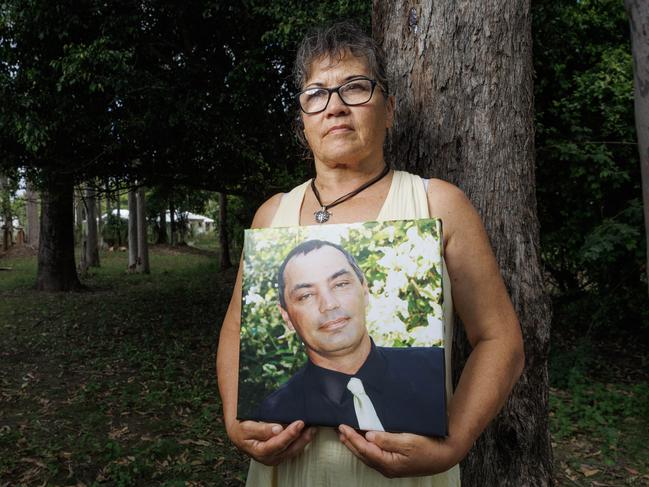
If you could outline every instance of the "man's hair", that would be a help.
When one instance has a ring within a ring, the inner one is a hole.
[[[340,61],[347,53],[365,59],[371,78],[376,80],[385,97],[389,92],[389,84],[386,67],[386,57],[380,46],[357,25],[350,21],[342,21],[327,26],[315,28],[305,35],[298,48],[294,65],[294,82],[298,92],[302,89],[311,72],[312,63],[321,58],[329,58]],[[295,128],[296,134],[302,145],[309,148],[303,133],[303,127],[298,105]]]
[[[280,305],[283,309],[286,309],[286,302],[284,294],[285,290],[285,283],[284,274],[286,266],[290,260],[299,255],[305,255],[315,250],[317,250],[325,246],[329,246],[335,248],[343,254],[361,283],[365,283],[363,273],[353,256],[347,251],[339,245],[332,242],[320,240],[308,240],[293,248],[287,255],[281,265],[278,272],[277,278],[279,299]]]

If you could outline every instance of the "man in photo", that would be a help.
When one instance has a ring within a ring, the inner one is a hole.
[[[304,345],[309,361],[281,387],[264,399],[253,418],[262,421],[288,423],[301,418],[307,425],[337,426],[343,423],[358,429],[398,432],[409,432],[432,436],[445,436],[447,432],[444,378],[444,349],[433,347],[390,348],[376,346],[368,334],[366,323],[366,311],[369,299],[368,286],[361,270],[352,256],[340,246],[328,241],[310,240],[299,244],[287,255],[278,272],[279,309],[287,327],[297,333]]]

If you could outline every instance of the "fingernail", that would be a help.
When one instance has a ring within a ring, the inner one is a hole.
[[[271,429],[271,430],[273,434],[277,434],[281,432],[282,431],[282,427],[279,425],[274,425]]]
[[[365,436],[366,440],[372,442],[373,442],[376,436],[374,432],[372,431],[368,431]]]

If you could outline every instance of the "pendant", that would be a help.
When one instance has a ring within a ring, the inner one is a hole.
[[[332,214],[332,213],[328,212],[324,206],[323,205],[322,209],[314,213],[315,218],[316,222],[320,223],[321,224],[327,222],[330,218]]]

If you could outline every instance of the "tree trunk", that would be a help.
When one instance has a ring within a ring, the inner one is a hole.
[[[227,195],[224,193],[219,193],[219,240],[221,252],[220,261],[220,267],[222,271],[231,267],[229,243],[227,228]]]
[[[175,215],[175,207],[173,201],[170,200],[170,209],[169,207],[170,215],[170,244],[173,246],[177,245],[177,235]]]
[[[34,248],[38,248],[39,242],[39,238],[40,224],[38,212],[38,201],[39,195],[34,189],[31,183],[27,182],[26,199],[27,234],[27,243]]]
[[[635,118],[641,169],[643,203],[646,241],[647,245],[646,266],[647,277],[649,283],[649,5],[646,1],[636,0],[625,0],[626,8],[630,23],[634,71],[635,99]]]
[[[3,249],[6,253],[13,243],[13,218],[10,201],[10,188],[9,179],[1,175],[0,176],[0,205],[2,213],[3,222],[2,231]]]
[[[157,244],[167,244],[166,218],[166,211],[162,209],[159,213],[159,223],[157,239]]]
[[[394,2],[374,0],[373,26],[375,37],[385,50],[388,58],[388,73],[395,84],[391,89],[397,100],[394,126],[388,138],[388,158],[395,166],[429,177],[438,177],[456,184],[467,194],[482,216],[504,278],[522,326],[525,343],[526,367],[505,408],[480,437],[461,466],[463,486],[552,486],[552,456],[548,426],[548,391],[547,358],[550,334],[550,310],[544,294],[539,262],[539,235],[536,211],[533,147],[533,96],[530,9],[530,1],[458,2]],[[452,350],[454,379],[456,383],[470,349],[462,327],[458,325]]]
[[[138,237],[137,212],[136,189],[130,189],[128,193],[128,210],[129,214],[128,227],[128,270],[134,272],[136,268],[138,256]]]
[[[43,291],[67,291],[78,290],[82,288],[75,268],[74,245],[74,190],[73,181],[65,176],[50,175],[46,180],[45,189],[41,195],[41,220],[36,289]]]
[[[116,208],[118,217],[117,235],[116,234],[117,244],[118,248],[122,246],[121,227],[121,221],[122,223],[121,214],[121,196],[119,182],[116,185],[116,190],[115,194],[116,198]]]
[[[99,250],[103,249],[104,245],[103,234],[103,229],[102,206],[102,193],[97,191],[96,196],[97,218],[97,244]],[[106,202],[108,199],[106,196]]]
[[[97,215],[96,194],[94,188],[86,185],[85,194],[86,222],[87,235],[85,249],[85,262],[88,267],[99,267],[98,236]]]
[[[141,186],[137,191],[136,197],[137,205],[137,241],[138,255],[137,259],[136,272],[149,274],[150,272],[148,250],[147,229],[145,191]]]

